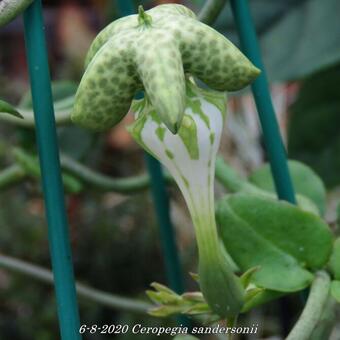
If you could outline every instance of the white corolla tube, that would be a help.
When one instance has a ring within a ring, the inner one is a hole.
[[[214,193],[215,160],[219,146],[226,113],[226,93],[200,89],[191,80],[187,80],[187,86],[186,107],[182,124],[177,134],[173,134],[161,121],[157,113],[147,98],[134,102],[131,109],[135,115],[135,122],[128,128],[134,138],[142,147],[156,158],[166,167],[177,183],[184,197],[191,215],[195,229],[199,253],[199,281],[202,292],[211,309],[222,317],[232,317],[237,315],[242,308],[244,296],[244,291],[238,279],[233,273],[230,265],[222,254],[215,220]]]

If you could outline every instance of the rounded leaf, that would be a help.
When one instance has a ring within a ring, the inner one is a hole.
[[[219,202],[217,212],[217,220],[220,230],[220,235],[228,251],[238,266],[244,271],[255,266],[261,267],[253,276],[254,283],[261,287],[284,292],[290,292],[299,290],[309,285],[313,276],[307,269],[319,269],[327,263],[332,248],[332,236],[327,224],[315,215],[288,203],[260,196],[239,193],[226,197]]]
[[[320,213],[323,214],[325,210],[326,194],[325,187],[320,177],[308,166],[298,161],[293,160],[289,160],[288,164],[292,179],[294,187],[297,193],[305,196],[311,200],[316,204],[319,209]],[[275,188],[271,173],[269,164],[265,164],[265,165],[254,171],[249,177],[250,182],[261,188],[270,192],[275,192]]]

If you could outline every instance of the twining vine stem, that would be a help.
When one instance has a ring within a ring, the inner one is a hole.
[[[150,184],[150,179],[149,175],[144,173],[139,175],[121,178],[114,178],[100,173],[92,169],[70,157],[62,153],[60,158],[62,169],[84,183],[88,184],[92,187],[102,191],[112,191],[124,194],[130,194],[142,191],[148,189]],[[244,190],[248,192],[255,192],[259,190],[253,185],[249,183],[241,177],[219,156],[216,162],[216,168],[215,172],[216,178],[224,187],[233,192]],[[31,176],[30,172],[19,164],[13,164],[0,172],[0,189],[19,183],[27,177]],[[165,171],[165,179],[168,184],[174,183],[172,177]],[[26,156],[31,158],[31,163],[36,163],[37,173],[39,167],[37,159],[30,155],[26,154]]]
[[[199,20],[204,23],[209,25],[213,23],[221,12],[226,2],[226,0],[210,0],[206,1],[198,16]]]
[[[76,283],[76,289],[78,294],[83,297],[105,306],[130,312],[139,313],[147,313],[147,311],[151,306],[149,303],[115,295],[92,288],[80,283]],[[51,271],[36,265],[9,256],[1,255],[0,253],[0,267],[6,268],[32,277],[43,282],[51,284],[54,282],[53,275]]]
[[[317,324],[321,316],[327,301],[329,295],[330,285],[330,278],[328,274],[324,271],[320,271],[315,274],[315,278],[312,284],[308,299],[304,309],[300,317],[288,336],[285,340],[306,340],[310,339],[311,335]]]

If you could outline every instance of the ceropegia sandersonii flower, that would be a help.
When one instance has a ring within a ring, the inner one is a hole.
[[[257,77],[259,71],[228,39],[212,28],[198,21],[195,14],[189,9],[181,5],[164,4],[145,11],[140,6],[139,14],[123,17],[108,25],[96,38],[91,46],[86,59],[86,69],[78,89],[71,118],[76,123],[92,129],[104,130],[117,124],[127,113],[136,92],[144,90],[160,118],[173,133],[177,132],[181,124],[185,105],[185,74],[194,75],[214,90],[225,91],[233,91],[241,89]]]
[[[200,258],[199,265],[200,285],[205,298],[213,311],[223,317],[237,315],[243,303],[243,290],[221,253],[214,216],[214,193],[213,189],[215,160],[220,138],[226,106],[224,94],[201,90],[186,78],[193,76],[198,78],[213,90],[222,91],[234,91],[243,88],[258,76],[259,70],[227,39],[212,28],[200,22],[191,10],[181,5],[165,4],[146,11],[140,6],[138,15],[132,15],[117,20],[106,27],[96,38],[91,46],[86,59],[86,69],[77,91],[71,118],[75,123],[94,130],[106,130],[117,124],[126,114],[136,93],[143,89],[146,99],[134,103],[132,111],[136,112],[136,120],[131,129],[133,135],[141,145],[165,165],[176,180],[186,200],[195,226]]]
[[[237,315],[242,307],[244,293],[238,279],[233,273],[229,265],[222,256],[217,231],[214,212],[214,184],[215,160],[220,141],[226,110],[226,98],[224,93],[200,89],[188,79],[187,84],[186,106],[181,127],[176,135],[172,134],[160,119],[154,107],[147,98],[135,102],[132,107],[136,120],[128,129],[138,143],[160,161],[169,171],[177,183],[185,199],[194,223],[199,253],[199,268],[200,286],[204,296],[213,311],[223,317]]]

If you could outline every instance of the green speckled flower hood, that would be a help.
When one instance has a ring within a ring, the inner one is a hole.
[[[86,60],[86,70],[79,86],[72,116],[73,121],[85,127],[97,130],[107,129],[118,123],[126,114],[137,91],[144,90],[160,118],[173,133],[177,132],[182,121],[185,105],[185,74],[193,75],[201,80],[214,90],[225,91],[239,90],[247,85],[259,74],[259,70],[227,39],[212,28],[198,21],[194,13],[182,5],[169,4],[157,6],[146,12],[140,7],[139,15],[133,15],[122,18],[109,25],[97,36],[89,50]]]

